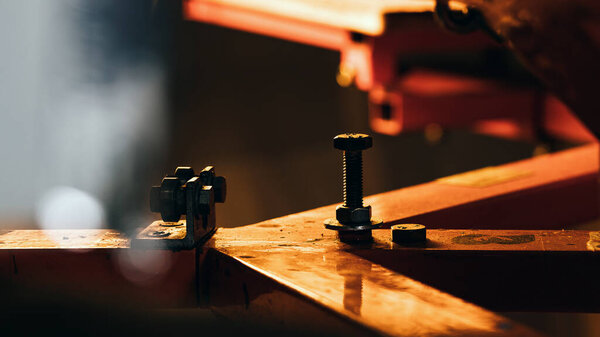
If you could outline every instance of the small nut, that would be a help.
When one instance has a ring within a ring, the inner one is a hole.
[[[399,244],[414,244],[426,242],[426,226],[419,224],[399,224],[391,227],[391,231],[392,241]]]
[[[371,206],[367,205],[363,207],[359,208],[351,208],[341,205],[336,208],[336,217],[337,221],[343,224],[349,224],[370,223],[371,219]]]

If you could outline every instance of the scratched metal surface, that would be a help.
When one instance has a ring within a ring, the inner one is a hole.
[[[114,230],[0,230],[0,281],[20,286],[47,289],[55,289],[86,298],[115,298],[127,303],[140,303],[147,307],[174,307],[189,306],[196,303],[195,285],[194,251],[176,252],[153,250],[146,251],[129,249],[129,240],[124,234]]]
[[[338,242],[334,233],[324,229],[320,221],[322,212],[317,210],[268,221],[260,224],[232,229],[220,229],[209,246],[226,256],[234,259],[222,258],[219,263],[233,266],[239,263],[287,288],[328,311],[336,313],[343,317],[384,335],[405,336],[528,336],[534,333],[498,315],[421,283],[355,254],[355,248]],[[243,304],[246,312],[271,310],[261,303],[270,292],[266,291]],[[220,291],[217,284],[212,284],[211,298],[222,298],[235,291],[230,288]],[[252,285],[260,282],[248,280],[244,285],[246,293],[252,292]],[[226,313],[237,315],[236,311],[231,311],[232,303],[228,303]],[[277,298],[270,298],[271,302],[277,302]],[[233,275],[241,277],[241,273]]]
[[[590,277],[589,266],[599,263],[599,256],[589,247],[595,235],[587,231],[554,230],[428,230],[428,242],[424,246],[406,247],[391,243],[389,229],[375,230],[373,243],[360,246],[350,246],[338,242],[334,233],[323,228],[322,221],[334,215],[334,205],[233,229],[221,229],[209,244],[222,254],[220,261],[231,268],[239,264],[253,270],[253,276],[264,275],[266,279],[244,281],[244,312],[273,310],[272,306],[259,305],[270,292],[263,289],[252,298],[252,287],[269,280],[346,318],[388,335],[516,335],[528,332],[492,313],[435,289],[440,289],[497,310],[524,310],[597,311],[599,302],[591,290],[597,288],[593,281],[600,275]],[[511,202],[509,197],[519,191],[534,190],[550,181],[564,181],[579,176],[596,176],[597,164],[594,160],[597,146],[587,146],[553,155],[511,164],[512,168],[527,170],[532,173],[511,181],[482,188],[448,185],[435,182],[370,197],[366,201],[373,205],[375,214],[393,224],[431,212],[441,219],[454,212],[454,206],[489,199],[497,206]],[[229,314],[238,315],[230,298],[233,291],[223,292],[214,284],[210,295],[219,299],[217,307],[225,305]],[[545,214],[524,214],[542,219],[541,224],[529,223],[530,228],[544,227]],[[516,212],[499,218],[503,220],[524,216]],[[466,222],[471,226],[485,226],[486,223]],[[272,303],[283,296],[271,296],[268,302]],[[570,209],[557,209],[559,213],[570,214]],[[485,211],[470,218],[489,219],[481,216]]]
[[[429,242],[423,247],[403,247],[389,242],[389,229],[376,230],[374,243],[366,246],[352,247],[338,242],[333,232],[324,229],[319,219],[330,214],[334,210],[331,206],[253,225],[231,229],[220,229],[208,245],[224,255],[219,255],[223,265],[230,264],[232,277],[244,280],[244,276],[235,272],[235,266],[250,269],[250,276],[263,275],[269,280],[297,294],[294,308],[320,307],[334,316],[354,322],[375,332],[394,335],[530,335],[523,328],[491,312],[442,292],[413,279],[410,270],[402,273],[403,261],[412,262],[412,270],[422,262],[420,270],[433,270],[448,262],[443,257],[457,258],[453,251],[468,257],[484,257],[471,266],[475,271],[496,254],[522,252],[536,253],[553,252],[567,252],[581,254],[577,258],[598,255],[587,247],[596,237],[593,231],[556,231],[429,230]],[[76,283],[96,277],[100,284],[89,284],[88,288],[97,291],[103,283],[124,283],[107,264],[106,253],[115,248],[127,248],[127,240],[116,232],[99,230],[93,231],[12,231],[1,235],[0,256],[11,267],[9,256],[16,256],[19,265],[18,280],[24,281],[33,279],[50,271]],[[285,296],[271,289],[247,300],[244,311],[253,311],[257,305],[264,312],[272,311]],[[211,285],[213,300],[219,298],[218,293],[232,294],[235,288],[219,282]],[[414,258],[425,251],[438,253],[433,260],[421,261]],[[192,260],[184,260],[177,273],[191,269]],[[252,294],[254,283],[247,281],[246,292]],[[512,254],[505,255],[513,261],[524,257]],[[192,297],[192,292],[183,293],[178,298]],[[93,274],[89,270],[90,264],[95,265]],[[236,306],[229,303],[225,307],[221,303],[219,308]],[[445,276],[445,283],[454,278]],[[550,262],[551,254],[543,259]],[[209,275],[216,274],[208,267]],[[171,285],[169,289],[183,288]],[[111,236],[117,239],[102,240]]]
[[[66,230],[0,230],[0,249],[54,249],[58,248],[79,249],[106,248],[125,248],[129,247],[129,240],[124,234],[114,230],[99,230],[93,229],[89,230],[85,229],[77,230],[70,229]]]
[[[379,205],[373,209],[374,215],[382,218],[390,225],[402,220],[422,222],[430,228],[486,228],[521,229],[560,228],[596,218],[598,214],[598,148],[597,144],[589,144],[572,149],[515,162],[497,167],[528,173],[503,182],[482,187],[474,187],[453,185],[441,180],[380,194],[368,198],[367,203]]]

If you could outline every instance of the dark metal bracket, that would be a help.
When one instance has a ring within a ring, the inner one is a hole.
[[[154,222],[137,234],[131,243],[131,248],[181,250],[192,249],[204,243],[216,230],[216,220],[215,203],[224,203],[226,196],[226,181],[224,177],[216,176],[214,166],[207,166],[196,176],[192,167],[178,167],[173,175],[168,175],[163,178],[160,186],[153,186],[150,192],[150,207],[152,211],[160,213],[162,220]],[[179,220],[183,214],[185,219]]]

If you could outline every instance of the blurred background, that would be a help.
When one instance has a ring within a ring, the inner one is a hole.
[[[180,2],[135,0],[124,4],[113,0],[99,4],[83,1],[60,1],[54,2],[2,3],[0,38],[3,53],[0,64],[1,154],[4,163],[1,173],[0,211],[2,223],[10,227],[31,228],[108,227],[131,230],[149,222],[148,189],[177,166],[190,165],[198,170],[213,164],[219,174],[229,179],[228,203],[218,205],[219,224],[226,227],[242,225],[341,201],[341,153],[332,147],[332,137],[343,132],[369,132],[366,94],[352,87],[343,89],[335,82],[340,53],[182,19]],[[370,195],[472,169],[531,156],[534,145],[457,131],[436,130],[432,133],[406,133],[394,138],[375,134],[375,146],[365,154],[365,192]]]
[[[135,1],[34,0],[25,2],[0,1],[0,183],[0,229],[33,228],[116,228],[130,233],[159,217],[148,210],[148,189],[177,166],[193,166],[197,171],[210,164],[228,180],[228,202],[217,205],[218,226],[229,227],[244,225],[341,201],[341,154],[332,148],[332,136],[347,131],[368,133],[367,94],[351,87],[342,89],[335,81],[340,58],[337,52],[184,20],[179,1]],[[475,134],[461,130],[428,132],[406,133],[396,137],[374,135],[374,147],[365,154],[365,193],[374,194],[424,182],[446,175],[530,157],[537,145]],[[596,315],[534,314],[513,314],[515,318],[556,336],[600,336],[600,328]]]

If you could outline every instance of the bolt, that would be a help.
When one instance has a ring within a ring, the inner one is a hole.
[[[339,135],[334,138],[334,148],[338,149],[343,151],[343,190],[344,206],[350,208],[358,208],[363,207],[363,197],[362,156],[362,151],[372,147],[372,137],[364,134],[351,134],[343,134]]]
[[[371,219],[371,207],[363,205],[363,185],[362,162],[362,151],[372,147],[372,137],[365,134],[357,134],[349,133],[336,136],[333,140],[334,149],[335,148],[343,151],[343,204],[336,209],[336,218],[325,220],[325,227],[329,229],[337,230],[340,240],[346,242],[351,242],[368,241],[372,239],[372,234],[371,230],[378,227],[382,221]]]

